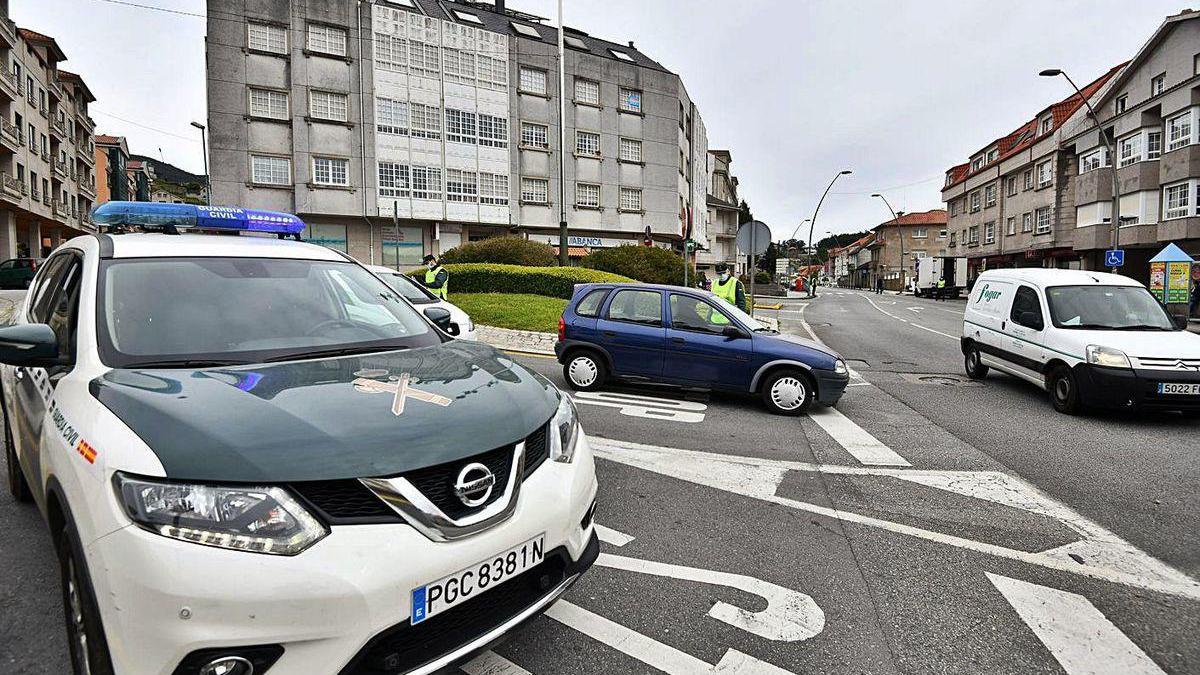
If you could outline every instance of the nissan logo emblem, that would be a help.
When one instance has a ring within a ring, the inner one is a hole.
[[[482,463],[474,462],[463,467],[458,474],[454,487],[454,493],[466,507],[475,507],[483,504],[488,501],[496,482],[495,476],[491,470]]]

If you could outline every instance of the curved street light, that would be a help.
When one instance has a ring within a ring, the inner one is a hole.
[[[811,221],[810,228],[810,232],[806,243],[809,244],[806,260],[806,274],[811,266],[812,250],[811,241],[819,210],[825,198],[834,184],[841,176],[853,174],[851,170],[843,170],[834,176],[827,187],[818,203]],[[816,297],[815,285],[810,285],[809,290],[809,297]]]
[[[895,222],[898,234],[900,246],[900,292],[903,293],[905,286],[906,263],[904,245],[903,231],[900,225],[899,219],[900,215],[894,210],[886,198],[882,194],[876,193],[870,196],[881,199],[885,204],[893,216],[893,222]]]

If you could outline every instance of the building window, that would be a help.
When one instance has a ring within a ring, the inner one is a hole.
[[[529,122],[522,122],[521,127],[521,146],[527,148],[548,149],[548,126]]]
[[[1127,107],[1128,97],[1127,95],[1122,95],[1116,99],[1114,104],[1115,114],[1120,114],[1126,111]]]
[[[1193,128],[1193,118],[1194,110],[1188,110],[1181,114],[1167,120],[1166,126],[1167,130],[1168,151],[1174,150],[1186,146],[1192,142]]]
[[[1017,194],[1017,182],[1015,176],[1010,176],[1005,178],[1006,192],[1006,196],[1013,196]]]
[[[479,200],[481,204],[500,205],[508,205],[509,199],[508,176],[503,174],[479,173]]]
[[[439,78],[440,68],[439,46],[415,41],[409,41],[409,67],[411,74],[433,78]]]
[[[1151,160],[1158,159],[1162,153],[1162,147],[1163,133],[1160,131],[1148,131],[1146,138],[1146,159]]]
[[[943,240],[947,238],[948,234],[948,230],[944,229],[940,229],[937,237],[939,240]]]
[[[1026,170],[1023,175],[1024,179],[1023,190],[1029,190],[1033,188],[1033,170]]]
[[[524,203],[537,204],[548,204],[548,180],[544,179],[523,177],[521,180],[521,200]]]
[[[587,208],[599,208],[600,204],[600,186],[596,184],[577,183],[576,188],[576,206]]]
[[[440,108],[416,103],[409,103],[410,123],[410,135],[415,138],[441,139],[441,113]]]
[[[280,54],[287,54],[287,29],[279,26],[252,22],[248,22],[248,32],[247,45],[250,50]]]
[[[1032,232],[1032,213],[1024,213],[1022,216],[1022,225],[1021,230],[1023,233],[1027,233]]]
[[[479,130],[479,145],[489,147],[508,148],[508,122],[506,118],[483,114],[479,114],[478,118]]]
[[[446,169],[446,199],[450,202],[464,202],[475,203],[478,199],[478,186],[477,177],[475,172],[452,169]]]
[[[619,144],[619,159],[622,161],[638,163],[642,162],[642,141],[634,139],[621,138]]]
[[[969,244],[978,245],[979,241],[979,226],[971,226],[968,230]]]
[[[287,158],[270,156],[251,155],[251,181],[258,184],[277,185],[288,185],[292,184],[291,173],[291,160]]]
[[[620,190],[620,202],[619,207],[621,211],[632,212],[638,212],[642,211],[642,189],[621,187]]]
[[[310,90],[310,116],[316,119],[344,122],[348,120],[348,95],[341,93]]]
[[[980,193],[976,191],[970,194],[970,208],[971,212],[976,212],[980,210],[981,206]]]
[[[600,157],[600,136],[598,133],[582,131],[576,131],[576,147],[575,151],[577,155]]]
[[[574,79],[574,102],[587,105],[593,105],[598,106],[600,102],[599,84],[594,81],[578,78]]]
[[[388,162],[378,162],[378,192],[380,197],[405,198],[409,197],[409,167],[403,164]]]
[[[506,60],[478,53],[476,57],[478,68],[478,79],[479,85],[490,89],[503,91],[507,88],[507,79],[508,73]]]
[[[619,109],[627,112],[642,113],[642,92],[639,90],[624,88],[619,89]]]
[[[1006,218],[1006,236],[1011,236],[1016,234],[1016,216],[1011,216]]]
[[[546,71],[521,66],[519,73],[519,92],[544,96],[547,95],[547,75]]]
[[[1200,54],[1196,54],[1193,58],[1193,75],[1200,75]]]
[[[1051,231],[1051,209],[1048,207],[1043,207],[1035,210],[1036,224],[1036,234],[1043,234]]]
[[[307,28],[307,47],[310,51],[344,57],[347,53],[347,32],[344,28],[315,24],[309,24]]]
[[[1043,135],[1048,133],[1052,130],[1053,126],[1053,116],[1048,116],[1041,119],[1039,125],[1039,135]]]
[[[470,144],[475,144],[477,139],[476,118],[475,113],[467,112],[447,107],[445,112],[446,130],[446,141],[451,142],[456,142]],[[451,176],[448,170],[447,175],[447,192],[450,191]]]
[[[434,200],[441,199],[442,193],[441,170],[437,167],[412,166],[410,171],[411,175],[411,181],[410,185],[412,199],[427,199]]]
[[[1053,173],[1052,171],[1053,165],[1052,161],[1045,161],[1037,166],[1037,184],[1039,188],[1047,186],[1051,184],[1053,179]]]
[[[314,157],[312,161],[313,177],[313,182],[319,185],[348,186],[348,160],[331,158]]]
[[[997,190],[995,184],[990,184],[985,187],[984,191],[985,197],[984,201],[985,203],[985,207],[988,208],[995,206],[997,202]]]
[[[405,39],[382,33],[376,33],[374,41],[374,57],[375,65],[381,70],[395,72],[404,72],[406,67],[408,47]]]
[[[1161,95],[1165,90],[1165,73],[1152,78],[1151,83],[1151,97]]]
[[[464,84],[474,84],[476,77],[475,54],[471,52],[443,46],[443,70],[446,81]]]
[[[1109,165],[1106,148],[1101,147],[1080,155],[1079,160],[1079,173],[1083,174]]]
[[[249,112],[252,117],[256,117],[287,120],[289,116],[289,93],[265,89],[249,88]]]
[[[984,224],[984,244],[991,244],[995,243],[996,236],[995,231],[995,221],[990,221]]]
[[[928,231],[927,228],[915,228],[912,233],[912,239],[926,239],[928,235]]]
[[[1118,140],[1118,163],[1121,168],[1142,161],[1142,131],[1138,133]]]
[[[376,98],[376,127],[379,134],[407,135],[409,122],[408,117],[408,106],[406,102],[383,98]]]
[[[1164,219],[1184,218],[1192,215],[1193,210],[1191,182],[1185,182],[1163,187]]]
[[[958,212],[958,203],[955,199],[949,202],[949,215],[952,217],[956,216]]]

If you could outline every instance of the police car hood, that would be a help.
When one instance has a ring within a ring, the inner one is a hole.
[[[89,383],[92,394],[136,433],[159,458],[167,477],[203,481],[259,482],[266,483],[386,476],[461,459],[519,441],[551,419],[560,395],[548,381],[486,344],[454,341],[432,347],[355,356],[200,370],[161,369],[113,370]]]

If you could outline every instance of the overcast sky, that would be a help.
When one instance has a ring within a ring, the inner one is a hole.
[[[1164,18],[1186,6],[1186,0],[1101,0],[1045,2],[978,0],[921,1],[873,0],[566,0],[566,24],[619,43],[633,40],[641,50],[681,76],[706,123],[710,148],[730,149],[744,199],[781,240],[812,213],[830,178],[842,168],[854,171],[837,182],[821,209],[814,237],[869,228],[891,217],[871,192],[883,191],[897,210],[915,211],[942,207],[939,191],[945,170],[998,136],[1004,135],[1068,92],[1064,80],[1036,76],[1045,67],[1063,67],[1081,85],[1132,56]],[[198,133],[188,122],[205,120],[203,21],[204,2],[197,0],[128,0],[183,13],[177,14],[114,4],[105,0],[10,0],[10,15],[20,25],[54,36],[69,59],[62,67],[81,74],[99,100],[92,106],[98,132],[126,136],[133,153],[155,156],[197,173],[202,168]],[[556,0],[508,0],[509,7],[551,18],[556,15]]]

